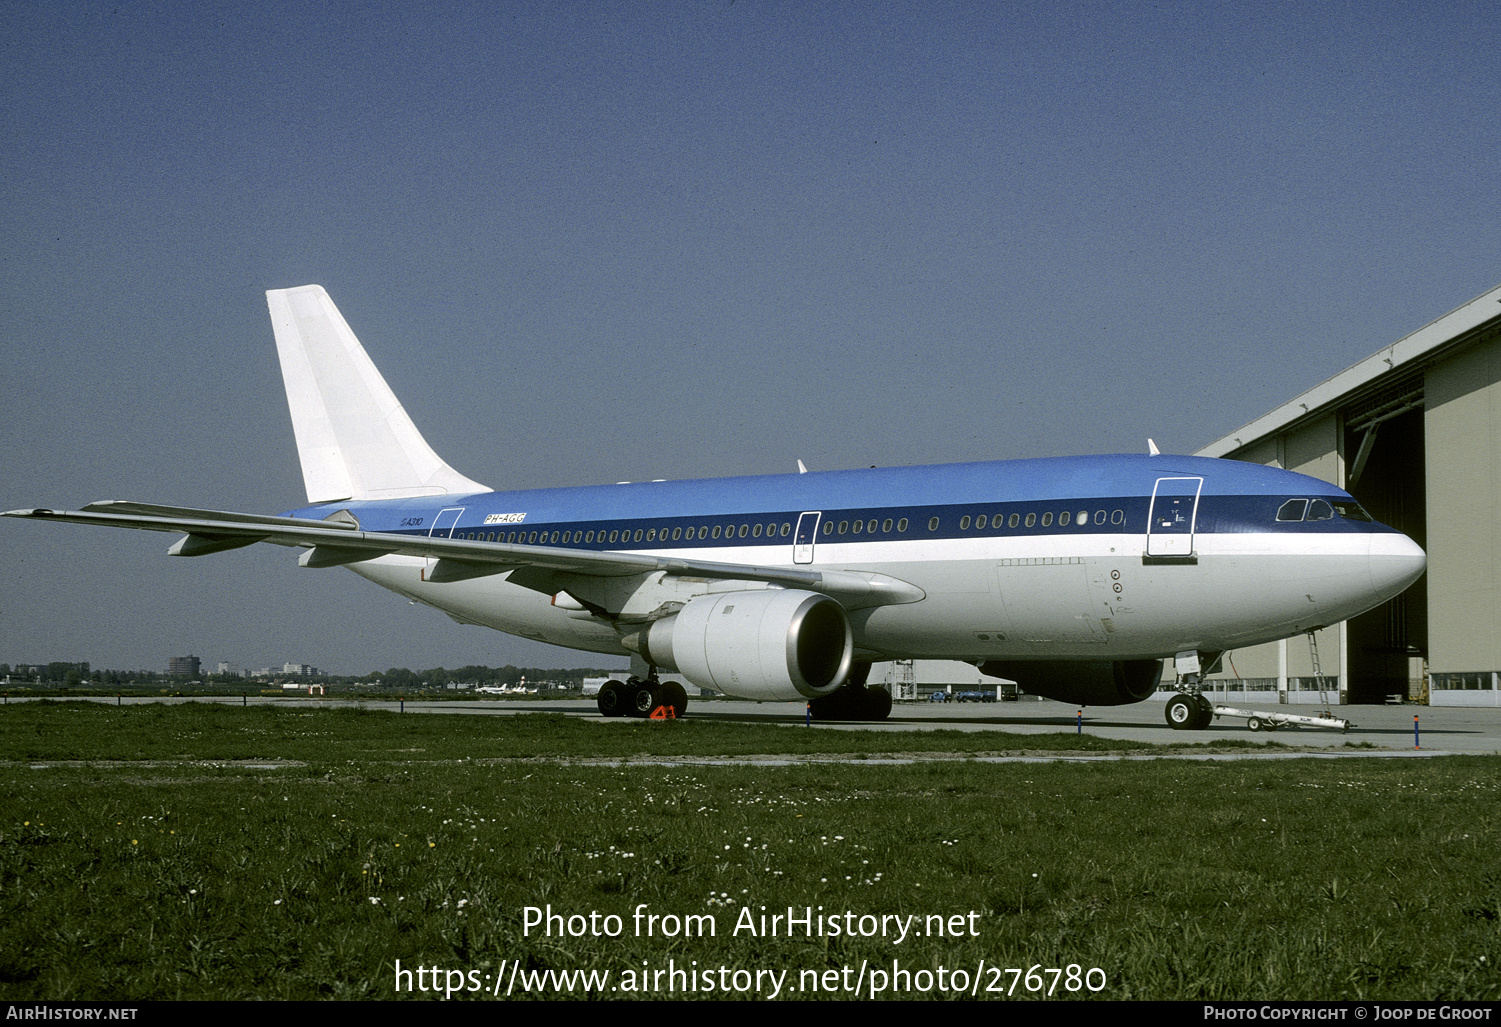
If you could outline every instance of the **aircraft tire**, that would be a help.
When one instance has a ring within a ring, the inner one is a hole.
[[[634,690],[629,693],[627,703],[630,716],[644,719],[649,717],[652,711],[658,704],[657,694],[660,688],[647,682],[640,682],[634,686]]]
[[[606,682],[601,688],[597,698],[597,706],[602,716],[610,718],[623,716],[626,712],[625,687],[621,682],[612,679]]]
[[[680,718],[684,715],[688,699],[686,691],[680,683],[670,681],[662,684],[659,689],[657,700],[659,704],[671,707],[675,717]]]
[[[1197,714],[1193,726],[1193,730],[1203,730],[1210,727],[1214,719],[1213,704],[1203,695],[1196,696]]]
[[[1175,730],[1189,730],[1197,726],[1197,713],[1191,700],[1185,695],[1179,694],[1169,700],[1164,711],[1167,724]]]
[[[810,705],[813,718],[820,721],[835,722],[874,720],[884,720],[889,716],[892,703],[890,693],[884,689],[855,685],[842,688],[828,695],[811,700]]]

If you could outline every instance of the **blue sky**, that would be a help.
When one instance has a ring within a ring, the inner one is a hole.
[[[0,509],[122,498],[264,512],[299,504],[300,481],[263,291],[315,281],[327,288],[434,448],[463,473],[501,489],[784,471],[1052,455],[1196,449],[1501,281],[1501,90],[1495,10],[1483,3],[887,4],[883,3],[45,4],[0,1],[1,337]],[[457,624],[339,571],[306,572],[272,546],[188,561],[164,556],[171,536],[0,522],[0,662],[88,660],[96,666],[164,668],[173,653],[253,667],[296,659],[342,672],[469,663],[587,665],[599,660]]]

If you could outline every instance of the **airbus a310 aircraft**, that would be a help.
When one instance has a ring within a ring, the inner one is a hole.
[[[276,517],[109,501],[74,510],[16,509],[9,516],[185,533],[168,552],[195,557],[264,542],[299,548],[304,568],[342,567],[461,621],[581,650],[643,658],[649,675],[606,684],[597,701],[606,717],[687,704],[682,686],[657,679],[661,668],[726,695],[756,700],[805,700],[824,719],[883,719],[892,707],[887,691],[864,686],[872,661],[911,658],[960,660],[1043,696],[1075,704],[1114,705],[1146,700],[1157,689],[1165,658],[1196,653],[1209,662],[1226,650],[1277,640],[1355,616],[1402,592],[1424,572],[1425,554],[1410,538],[1373,520],[1348,493],[1308,476],[1237,461],[1164,455],[1079,457],[497,492],[456,472],[428,446],[324,290],[313,285],[267,293],[309,504]],[[1167,705],[1168,722],[1179,728],[1208,726],[1210,706],[1192,687]]]

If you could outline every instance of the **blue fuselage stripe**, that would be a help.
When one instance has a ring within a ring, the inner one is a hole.
[[[1148,533],[1154,490],[1159,494],[1152,532],[1210,534],[1261,533],[1368,533],[1394,530],[1377,523],[1339,515],[1316,521],[1278,521],[1277,513],[1289,498],[1322,498],[1337,504],[1351,502],[1347,494],[1327,483],[1279,469],[1232,461],[1195,458],[1090,457],[1061,459],[593,487],[328,504],[291,514],[320,519],[343,507],[354,511],[365,530],[522,544],[561,545],[603,551],[667,544],[674,549],[713,548],[728,545],[775,548],[792,543],[801,515],[816,511],[820,516],[815,543]],[[1176,512],[1163,516],[1169,502],[1177,502]]]

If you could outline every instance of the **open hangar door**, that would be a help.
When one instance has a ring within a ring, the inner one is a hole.
[[[1422,377],[1405,388],[1386,389],[1381,397],[1344,411],[1344,446],[1347,489],[1377,520],[1394,527],[1427,549],[1425,438]],[[1403,594],[1348,622],[1348,703],[1383,703],[1392,695],[1408,696],[1412,659],[1428,657],[1428,583],[1426,574]]]

